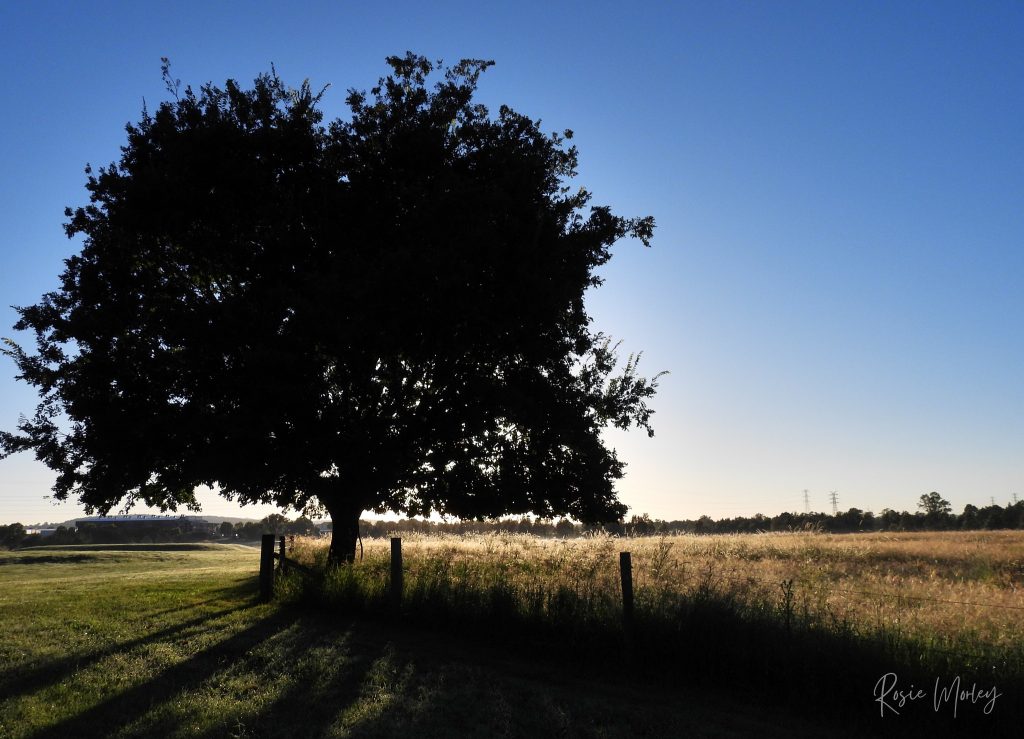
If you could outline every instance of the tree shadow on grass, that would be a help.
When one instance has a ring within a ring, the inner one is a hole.
[[[283,631],[297,619],[296,615],[283,611],[277,611],[268,617],[200,652],[188,659],[169,667],[148,681],[133,686],[79,713],[30,734],[33,739],[62,739],[66,737],[106,737],[119,733],[131,724],[143,718],[158,705],[197,688],[225,664],[240,660],[252,649]]]
[[[322,676],[318,683],[300,680],[245,725],[246,735],[267,737],[621,736],[817,737],[822,736],[1020,736],[1021,683],[1010,674],[994,677],[1002,694],[993,714],[984,714],[982,703],[962,704],[956,718],[951,703],[934,710],[930,690],[937,677],[947,686],[956,675],[954,664],[917,663],[912,659],[881,652],[862,641],[839,634],[796,632],[775,623],[742,619],[723,609],[708,606],[690,613],[680,634],[648,623],[646,637],[637,639],[633,661],[625,660],[622,641],[612,636],[564,649],[520,638],[502,646],[483,622],[475,632],[409,628],[408,624],[355,624],[349,627],[350,648],[362,655],[359,669]],[[876,681],[889,670],[899,674],[903,689],[912,682],[929,687],[928,699],[880,718],[873,693]],[[982,690],[993,683],[963,671],[964,690],[976,677]]]
[[[344,721],[346,713],[372,696],[392,663],[391,651],[385,642],[363,639],[359,625],[343,627],[321,615],[305,615],[277,640],[273,648],[275,670],[267,674],[267,682],[276,682],[272,691],[274,698],[262,704],[258,711],[242,711],[194,736],[210,739],[226,735],[305,739],[333,734]]]
[[[359,629],[339,626],[336,617],[272,608],[267,616],[140,683],[133,684],[78,713],[26,734],[33,739],[54,739],[66,737],[157,737],[174,735],[194,737],[253,736],[311,737],[327,734],[349,707],[374,699],[392,661],[382,640],[355,639]],[[12,695],[28,694],[70,678],[89,681],[82,670],[109,654],[145,647],[155,647],[184,632],[196,629],[246,607],[207,614],[91,655],[53,662],[20,679]]]
[[[246,606],[236,606],[201,615],[134,639],[115,643],[83,654],[78,653],[23,669],[7,669],[0,676],[0,700],[7,700],[32,693],[59,682],[74,672],[84,669],[109,656],[156,644],[210,623],[225,616],[235,613]],[[253,588],[248,584],[240,584],[223,590],[218,598],[207,600],[205,604],[227,599],[234,599],[251,595]],[[174,610],[169,609],[148,616],[164,614]],[[203,604],[194,604],[176,610],[182,610]]]
[[[955,718],[951,702],[934,709],[931,692],[936,676],[948,686],[956,673],[928,676],[909,661],[885,659],[859,650],[854,642],[736,626],[718,622],[722,635],[733,629],[738,639],[734,653],[702,653],[698,646],[687,660],[672,661],[663,644],[649,644],[629,666],[622,657],[621,643],[594,641],[591,655],[574,658],[514,647],[502,658],[492,644],[475,650],[471,640],[434,635],[439,644],[464,644],[448,652],[423,650],[422,642],[401,646],[389,655],[390,667],[383,679],[371,670],[377,689],[366,685],[359,699],[372,705],[361,711],[349,711],[353,720],[343,732],[352,737],[547,736],[659,737],[664,736],[770,737],[953,736],[1019,737],[1022,702],[1019,682],[995,678],[1003,695],[992,714],[984,714],[982,703],[961,702]],[[872,692],[876,682],[889,668],[898,672],[905,690],[911,681],[928,687],[927,699],[880,717]],[[765,664],[779,659],[780,650],[790,653],[784,662]],[[964,673],[964,690],[975,680]],[[979,688],[990,688],[993,681],[979,682]],[[714,636],[694,634],[716,644]],[[815,679],[821,686],[809,689]]]
[[[305,635],[289,648],[296,656],[321,649],[337,658],[327,665],[314,658],[292,667],[286,689],[279,691],[275,700],[245,714],[237,713],[198,735],[206,739],[222,736],[269,737],[280,739],[327,737],[495,737],[599,736],[608,737],[715,736],[822,737],[822,725],[795,720],[786,725],[779,713],[767,717],[735,701],[709,700],[689,694],[672,693],[575,668],[532,653],[511,654],[499,645],[480,646],[440,632],[355,622],[344,630],[345,656],[332,649],[331,625],[324,619],[304,618],[301,625]]]
[[[433,630],[410,628],[408,624],[359,622],[339,623],[336,614],[306,613],[280,614],[209,650],[149,681],[34,736],[85,735],[224,737],[271,737],[283,739],[341,736],[364,737],[537,736],[744,736],[758,733],[768,737],[821,736],[821,727],[800,731],[800,724],[783,728],[757,715],[734,716],[735,703],[722,707],[649,690],[649,685],[630,685],[521,650],[514,654],[500,644],[465,639]]]
[[[839,624],[826,628],[786,624],[778,614],[740,615],[728,603],[710,599],[691,602],[681,609],[676,619],[637,618],[637,650],[644,660],[646,674],[685,689],[695,685],[709,684],[743,692],[763,705],[774,706],[789,714],[827,721],[858,736],[1020,736],[1024,690],[1024,681],[1019,664],[992,654],[983,660],[968,654],[931,648],[924,644],[895,640]],[[978,692],[996,687],[1001,697],[987,712],[984,700],[960,703],[955,716],[953,701],[943,701],[935,686],[947,687],[959,678],[964,691],[976,682]],[[881,679],[888,674],[897,678],[899,691],[909,692],[912,685],[921,696],[901,705],[899,693],[886,693]]]
[[[410,627],[409,623],[351,622],[334,614],[285,608],[104,702],[37,732],[31,737],[96,736],[296,737],[601,736],[696,736],[745,737],[973,735],[1012,736],[1010,722],[977,716],[952,724],[926,721],[922,714],[907,721],[857,721],[874,713],[871,692],[875,671],[885,666],[847,640],[795,634],[763,625],[730,622],[730,615],[718,611],[690,614],[683,639],[673,638],[689,650],[665,649],[672,636],[648,623],[647,639],[637,639],[638,658],[627,669],[620,640],[592,640],[588,652],[530,643],[529,636],[504,644],[482,622],[474,632]],[[841,715],[800,704],[820,699],[830,690],[839,694],[832,707],[854,702],[860,707]],[[782,683],[791,673],[796,691]],[[816,690],[805,690],[815,678],[822,683]]]

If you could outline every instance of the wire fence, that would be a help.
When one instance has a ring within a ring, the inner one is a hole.
[[[993,609],[999,611],[1024,611],[1024,606],[1012,604],[938,597],[828,585],[820,582],[799,581],[798,577],[766,577],[734,570],[727,572],[712,569],[714,560],[677,557],[672,562],[694,568],[684,577],[707,583],[722,580],[747,586],[758,585],[768,593],[781,590],[775,600],[763,599],[772,608],[784,612],[789,607],[791,615],[795,609],[794,592],[798,587],[808,594],[828,598],[835,594],[854,598],[862,602],[892,601],[898,606],[910,602],[969,608]],[[622,615],[628,640],[632,627],[634,607],[634,587],[639,593],[657,584],[666,585],[665,579],[651,578],[649,573],[640,570],[636,579],[633,570],[634,563],[647,564],[643,552],[623,552],[619,556],[619,585],[622,602]],[[401,538],[392,536],[390,551],[390,605],[397,611],[401,609],[403,581],[407,582],[421,575],[436,575],[437,569],[428,567],[421,572],[417,565],[420,560],[415,554],[405,559],[403,564]],[[957,660],[972,659],[990,661],[999,648],[992,644],[988,652],[970,648],[966,643],[957,645],[956,649],[948,649],[937,640],[926,645],[928,652],[946,655]],[[904,640],[900,648],[910,648],[911,644],[905,641],[906,634],[889,630],[888,634]],[[282,537],[279,561],[285,566],[292,561],[285,558]],[[870,623],[860,623],[857,628],[867,627],[870,634]],[[886,632],[881,628],[877,635],[886,636]],[[1021,643],[1024,643],[1024,629],[1021,629]],[[630,539],[621,539],[621,544],[627,544]],[[787,597],[791,598],[788,606],[784,605]],[[700,573],[701,568],[708,570],[704,575]],[[273,536],[269,547],[274,548]]]
[[[859,597],[865,599],[888,599],[896,601],[910,601],[967,607],[988,608],[1018,611],[1024,611],[1024,605],[1019,605],[981,601],[931,597],[920,595],[843,587],[828,586],[821,583],[811,583],[800,580],[799,586],[821,592],[834,593]],[[734,568],[731,574],[715,571],[712,577],[742,584],[757,584],[770,588],[778,588],[787,580],[797,580],[797,577],[777,579],[769,579],[748,573],[740,573]],[[673,561],[678,564],[695,565],[701,567],[710,567],[711,560],[674,557]],[[391,556],[395,556],[394,544],[392,544]],[[391,537],[393,543],[401,537]],[[630,539],[623,539],[622,543],[627,543]],[[400,550],[397,556],[401,557]],[[633,557],[638,557],[634,552]]]

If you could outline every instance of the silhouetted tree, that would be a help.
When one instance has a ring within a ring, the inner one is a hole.
[[[1024,501],[1019,501],[1006,507],[1006,523],[1009,528],[1024,528]]]
[[[981,527],[985,529],[999,529],[1007,527],[1006,515],[1006,511],[1000,506],[993,504],[980,509],[977,514]]]
[[[644,513],[639,516],[635,515],[631,517],[626,530],[632,536],[646,536],[653,535],[656,530],[655,524],[647,513]]]
[[[228,521],[223,521],[219,527],[218,532],[223,537],[229,538],[233,537],[234,533],[234,527],[232,523]]]
[[[952,509],[951,504],[934,491],[920,497],[918,507],[924,515],[924,520],[919,528],[946,528],[954,523],[955,519],[951,513]]]
[[[15,548],[21,545],[26,536],[26,530],[23,524],[17,522],[4,526],[0,526],[0,546],[7,548]]]
[[[263,532],[263,527],[260,523],[248,521],[235,527],[235,532],[242,541],[253,541],[259,539]]]
[[[561,538],[566,538],[574,536],[575,532],[575,527],[570,520],[563,518],[554,526],[554,531],[555,535]]]
[[[965,505],[963,513],[961,514],[959,524],[961,529],[974,529],[979,528],[978,511],[977,507],[971,504]]]
[[[308,536],[315,534],[317,530],[314,522],[305,516],[299,516],[293,521],[288,523],[285,528],[286,533],[295,535]]]
[[[495,117],[473,100],[479,76],[492,63],[465,59],[428,85],[435,67],[423,57],[389,57],[391,74],[368,93],[349,91],[350,120],[324,124],[309,84],[291,90],[273,73],[260,76],[248,91],[233,81],[180,92],[163,68],[172,99],[130,126],[120,161],[88,175],[89,205],[68,211],[67,235],[85,237],[81,253],[67,260],[60,288],[20,311],[17,329],[35,331],[37,354],[7,342],[22,379],[37,387],[42,398],[35,415],[0,437],[0,453],[28,450],[57,472],[54,499],[76,495],[89,513],[139,501],[164,509],[198,508],[195,489],[204,484],[244,503],[273,503],[311,512],[325,508],[334,523],[331,560],[351,559],[362,510],[483,518],[511,513],[566,514],[585,522],[620,518],[625,511],[613,488],[624,466],[599,437],[603,426],[649,428],[655,380],[640,377],[632,355],[619,372],[614,343],[591,329],[583,298],[616,241],[629,235],[649,244],[654,219],[622,219],[566,183],[576,175],[577,153],[563,135],[545,135],[534,121],[503,106]]]
[[[263,532],[269,533],[280,534],[285,533],[290,522],[283,514],[273,513],[265,517],[261,522]]]

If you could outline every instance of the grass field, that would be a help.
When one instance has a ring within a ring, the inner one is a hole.
[[[499,646],[391,624],[382,626],[332,613],[255,603],[258,551],[245,546],[69,547],[0,553],[0,665],[0,737],[58,737],[567,736],[702,736],[793,735],[779,730],[784,710],[753,709],[723,691],[681,693],[633,684],[614,670],[596,679],[584,669],[544,659],[543,655],[518,656]],[[797,735],[820,736],[820,724],[797,722]]]
[[[394,736],[838,736],[930,734],[937,728],[1008,735],[1021,704],[1020,657],[1024,611],[948,601],[1021,606],[1021,534],[925,534],[899,537],[756,536],[554,542],[516,537],[405,540],[406,598],[401,615],[388,611],[386,542],[368,540],[364,561],[312,585],[282,580],[278,601],[256,604],[257,550],[236,544],[42,548],[0,553],[0,737],[178,736],[221,737]],[[872,697],[873,680],[850,679],[861,667],[889,668],[900,669],[979,671],[1003,693],[991,716],[963,706],[957,720],[922,705],[880,721]],[[617,551],[632,550],[637,582],[637,643],[632,661],[625,655],[618,618]],[[831,671],[831,704],[799,689],[809,676],[820,682],[823,662]],[[313,563],[322,553],[314,542],[302,542],[292,554]],[[777,683],[789,675],[796,690],[779,690]],[[856,595],[884,590],[899,598]]]
[[[1024,533],[1013,531],[842,535],[807,533],[650,537],[619,539],[608,537],[556,540],[517,535],[492,535],[453,537],[407,536],[403,543],[408,585],[413,592],[447,584],[478,591],[500,586],[522,601],[560,590],[608,601],[610,610],[618,609],[618,551],[632,551],[635,587],[649,608],[657,608],[656,600],[673,593],[691,596],[703,591],[750,604],[783,604],[783,582],[791,582],[793,618],[815,621],[845,621],[863,631],[898,629],[903,636],[962,653],[992,651],[1004,656],[1022,649],[1024,610]],[[368,575],[386,576],[390,542],[368,539],[360,569]],[[293,557],[322,568],[326,557],[326,540],[298,539]]]
[[[929,724],[929,731],[971,728],[987,732],[1006,729],[1018,736],[1024,690],[1024,535],[1020,532],[955,532],[904,534],[833,535],[805,532],[780,534],[548,540],[516,535],[448,537],[412,536],[403,541],[405,584],[402,617],[465,634],[482,629],[527,646],[538,643],[567,658],[627,651],[646,675],[693,685],[706,682],[754,691],[767,701],[802,712],[811,707],[873,729],[873,721],[892,701],[874,702],[873,688],[884,674],[895,673],[899,691],[926,685],[931,695],[955,683],[1001,693],[1001,697],[959,705],[955,721],[951,700],[910,704],[900,727]],[[389,542],[370,540],[362,561],[311,584],[296,578],[285,588],[285,598],[379,616],[388,616]],[[636,599],[635,629],[627,643],[622,625],[618,551],[631,551]],[[323,541],[299,540],[294,549],[295,558],[322,567],[326,554]],[[891,729],[896,711],[885,712]]]

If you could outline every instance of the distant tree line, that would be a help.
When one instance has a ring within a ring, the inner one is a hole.
[[[187,519],[183,519],[172,526],[162,522],[137,522],[95,523],[83,521],[77,526],[58,526],[55,531],[46,535],[28,532],[23,524],[0,525],[0,548],[12,549],[24,547],[46,545],[92,544],[250,541],[258,540],[263,533],[282,535],[314,535],[318,532],[315,523],[304,515],[292,520],[280,514],[272,514],[259,521],[235,524],[225,521],[217,526],[197,526]]]
[[[396,534],[416,533],[427,534],[450,534],[455,535],[501,533],[529,534],[545,538],[569,538],[579,536],[589,531],[600,530],[602,526],[584,525],[565,519],[556,520],[540,518],[532,518],[524,516],[494,520],[474,520],[443,522],[418,519],[360,521],[360,535],[365,538],[378,538]]]
[[[711,534],[804,531],[839,533],[882,531],[922,531],[1024,529],[1024,501],[981,507],[967,504],[961,514],[953,514],[950,504],[935,491],[921,496],[917,512],[899,512],[886,508],[879,514],[854,508],[836,514],[784,512],[771,517],[760,515],[715,520],[706,515],[696,519],[666,521],[652,518],[646,514],[636,515],[624,521],[598,525],[575,523],[567,519],[558,520],[526,517],[493,520],[441,522],[418,519],[360,521],[360,535],[365,538],[379,538],[406,533],[463,535],[497,533],[527,534],[547,538],[571,538],[599,533],[621,536],[637,536],[683,534]],[[132,524],[81,525],[73,528],[62,526],[50,535],[28,534],[23,524],[0,525],[0,548],[12,549],[27,546],[67,544],[146,543],[212,541],[256,541],[264,532],[279,535],[318,535],[316,523],[303,515],[291,520],[282,514],[272,514],[261,520],[236,524],[225,521],[217,527],[195,528],[186,521],[175,527]]]
[[[879,514],[854,508],[836,514],[784,512],[771,517],[760,514],[715,520],[706,515],[696,519],[666,521],[650,518],[647,514],[635,515],[625,521],[599,525],[585,525],[566,520],[519,518],[477,521],[439,522],[412,519],[393,521],[361,521],[360,531],[363,537],[380,537],[395,533],[436,533],[458,534],[499,532],[529,534],[549,538],[568,538],[600,532],[623,536],[682,534],[754,533],[764,531],[795,531],[810,530],[838,533],[869,531],[902,531],[1024,529],[1024,501],[1001,506],[995,504],[981,508],[968,504],[960,515],[953,514],[949,503],[935,491],[921,496],[917,513],[899,512],[886,508]]]
[[[797,531],[808,530],[837,533],[884,531],[896,532],[966,530],[1024,529],[1024,501],[1004,506],[992,505],[981,508],[968,504],[962,513],[957,515],[950,512],[899,512],[886,508],[879,514],[855,508],[834,515],[816,512],[808,513],[794,513],[786,512],[770,517],[759,514],[749,517],[739,517],[714,520],[706,515],[695,520],[665,521],[650,518],[646,515],[632,517],[629,521],[610,528],[613,532],[628,535],[652,535],[682,533],[701,534],[747,533],[769,531]]]

